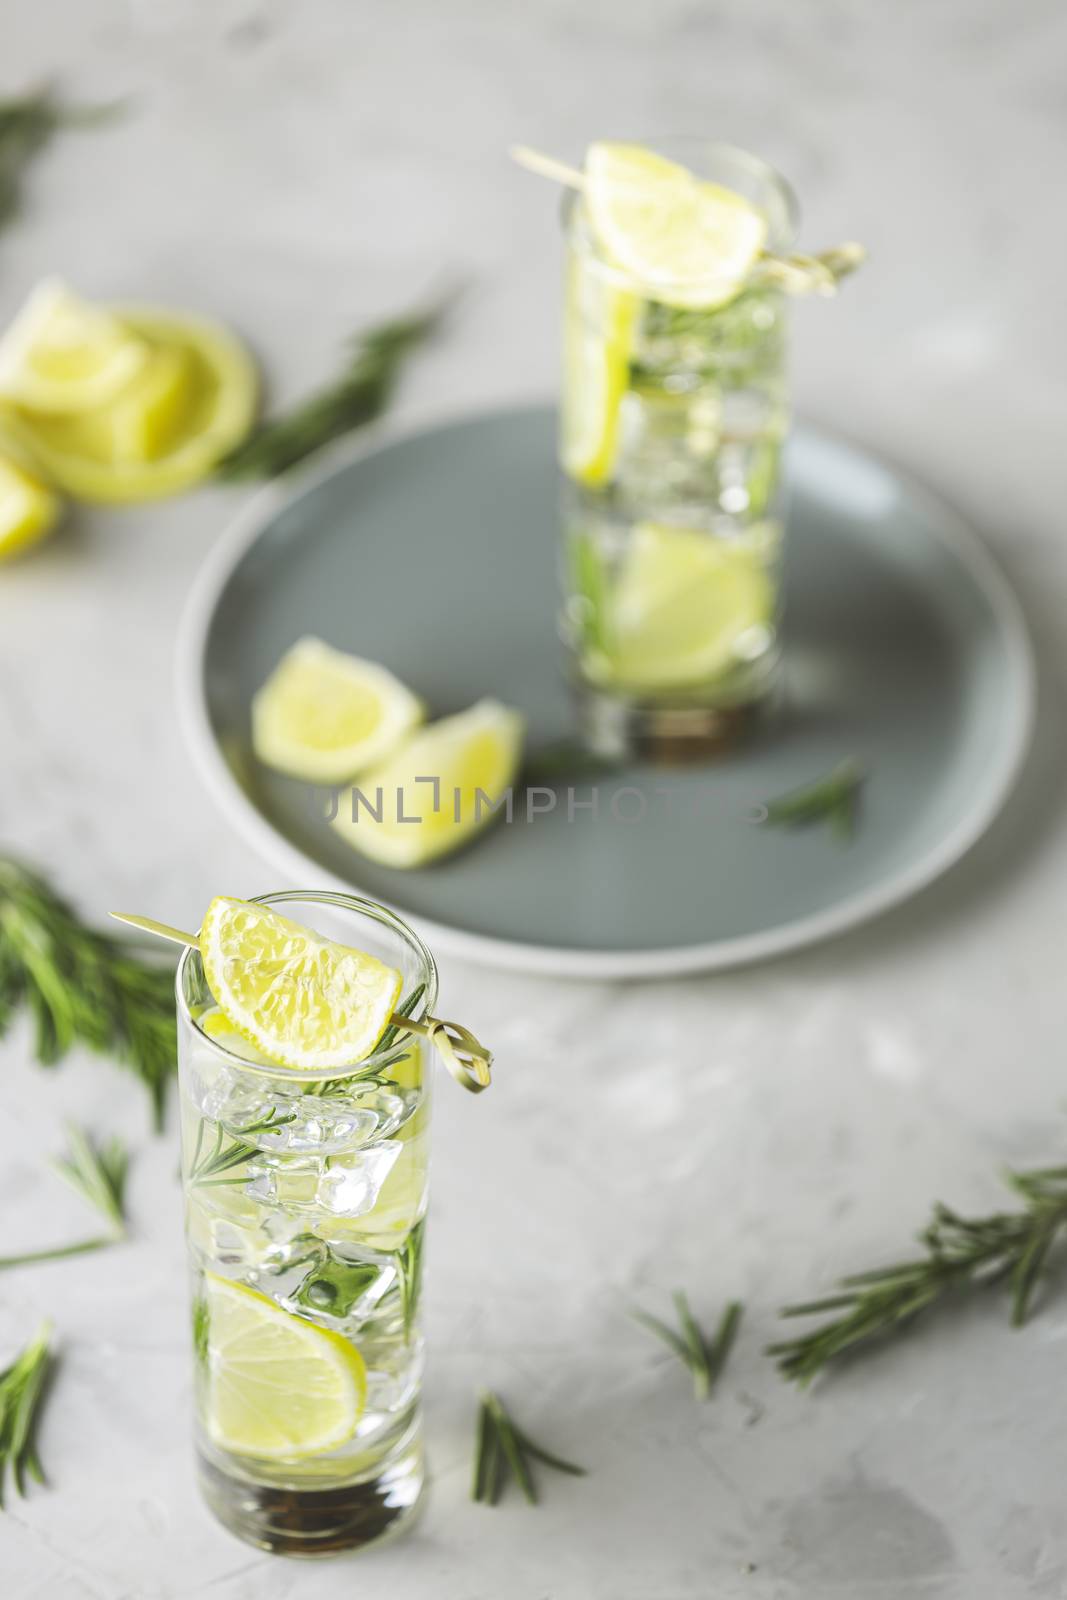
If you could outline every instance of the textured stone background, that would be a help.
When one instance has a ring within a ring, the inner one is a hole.
[[[518,137],[576,157],[592,135],[703,131],[750,145],[785,166],[803,196],[810,244],[856,235],[872,247],[871,266],[837,303],[797,311],[799,406],[929,479],[980,526],[1024,597],[1044,674],[1038,743],[1020,792],[984,844],[940,886],[863,933],[756,971],[656,986],[569,985],[497,976],[445,962],[448,1005],[497,1044],[500,1082],[482,1104],[440,1095],[429,1289],[428,1429],[435,1479],[425,1519],[409,1542],[353,1562],[306,1568],[256,1555],[216,1528],[198,1503],[190,1469],[185,1295],[173,1139],[146,1140],[142,1101],[108,1065],[81,1059],[48,1076],[30,1067],[21,1031],[1,1049],[0,1209],[6,1248],[75,1234],[84,1211],[42,1167],[68,1114],[140,1141],[131,1187],[137,1239],[122,1251],[0,1278],[0,1352],[52,1313],[65,1353],[42,1442],[53,1485],[0,1517],[0,1587],[13,1597],[247,1600],[386,1592],[396,1600],[734,1600],[1018,1600],[1067,1592],[1065,1305],[1055,1300],[1026,1333],[1010,1333],[1000,1303],[963,1311],[800,1396],[760,1356],[782,1299],[822,1290],[836,1273],[895,1255],[936,1194],[973,1209],[999,1205],[998,1166],[1063,1158],[1063,1024],[1065,589],[1062,459],[1067,407],[1063,296],[1067,17],[1043,0],[723,0],[568,5],[561,0],[130,0],[0,0],[4,90],[56,73],[79,96],[133,95],[126,121],[61,143],[34,170],[21,226],[0,238],[0,317],[7,318],[39,275],[60,270],[86,293],[183,303],[225,316],[253,341],[282,399],[321,376],[352,324],[407,302],[452,269],[475,280],[460,323],[414,370],[398,409],[439,408],[551,392],[559,313],[553,196],[510,168],[504,146]],[[84,906],[140,905],[193,925],[210,894],[272,887],[270,875],[218,820],[189,768],[172,712],[171,655],[178,610],[199,563],[242,494],[208,491],[162,506],[84,516],[35,557],[0,573],[0,841],[46,862]],[[591,1476],[548,1483],[542,1508],[473,1508],[466,1499],[473,1389],[488,1378]],[[708,1317],[732,1294],[751,1308],[721,1396],[695,1410],[680,1375],[622,1312],[681,1281]]]

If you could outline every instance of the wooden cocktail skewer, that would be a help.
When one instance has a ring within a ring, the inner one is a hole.
[[[747,280],[779,287],[789,293],[816,293],[826,296],[835,294],[841,279],[857,269],[866,258],[866,248],[855,242],[848,242],[813,256],[795,253],[785,257],[768,252],[759,252],[755,274]],[[585,174],[580,170],[524,145],[514,145],[509,153],[518,164],[539,175],[579,191],[585,188]]]
[[[416,1020],[394,1012],[389,1022],[398,1029],[424,1037],[434,1045],[453,1077],[465,1088],[474,1093],[480,1092],[490,1085],[492,1056],[470,1031],[458,1024],[431,1017]],[[111,916],[117,920],[177,944],[199,950],[198,936],[143,916],[113,912]]]

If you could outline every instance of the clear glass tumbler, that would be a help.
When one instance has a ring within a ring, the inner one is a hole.
[[[789,422],[786,297],[766,282],[688,284],[670,303],[624,277],[598,252],[579,193],[565,201],[566,270],[561,452],[563,475],[562,627],[584,737],[599,754],[699,755],[746,730],[773,700],[778,670],[782,536],[781,451]],[[798,226],[795,200],[785,181],[760,159],[727,145],[668,140],[655,151],[748,198],[767,219],[766,250],[787,251]]]
[[[416,1507],[422,1486],[420,1286],[427,1192],[432,1047],[410,1032],[390,1028],[374,1055],[350,1067],[319,1074],[269,1065],[229,1030],[207,986],[199,954],[190,949],[179,964],[177,983],[183,1186],[192,1287],[197,1447],[201,1485],[210,1508],[231,1531],[257,1546],[289,1554],[322,1554],[365,1544],[399,1528]],[[304,891],[264,895],[261,902],[336,941],[368,951],[402,972],[401,1010],[418,1021],[436,1002],[437,976],[433,958],[419,939],[388,909],[353,896]],[[247,1395],[249,1375],[263,1384],[263,1404],[237,1414],[243,1448],[234,1449],[233,1380],[239,1376]],[[308,1384],[304,1346],[316,1373],[337,1374],[343,1397]],[[294,1407],[301,1446],[287,1444]]]

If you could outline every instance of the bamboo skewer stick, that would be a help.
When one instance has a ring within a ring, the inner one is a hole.
[[[389,1022],[396,1028],[425,1038],[433,1044],[451,1073],[462,1086],[476,1094],[490,1085],[492,1057],[469,1030],[458,1024],[430,1016],[420,1019],[413,1019],[400,1013],[393,1013]],[[114,919],[190,949],[199,950],[199,936],[143,916],[111,912]]]
[[[536,174],[557,182],[565,186],[580,190],[584,189],[585,177],[582,171],[524,145],[512,145],[509,150],[509,154],[519,165]]]

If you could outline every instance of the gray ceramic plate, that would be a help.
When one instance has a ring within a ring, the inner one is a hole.
[[[460,856],[407,874],[366,863],[327,827],[310,788],[267,771],[250,753],[249,699],[289,644],[308,632],[386,664],[444,714],[490,693],[526,712],[534,747],[565,736],[570,721],[555,630],[556,488],[552,413],[540,408],[499,412],[390,435],[257,497],[220,544],[196,586],[183,625],[179,665],[181,716],[201,771],[229,819],[281,874],[304,885],[348,886],[394,906],[437,948],[504,966],[575,975],[653,975],[725,967],[803,945],[866,919],[910,895],[958,859],[987,827],[1013,782],[1026,746],[1034,691],[1028,643],[1015,600],[981,545],[951,512],[864,452],[802,429],[788,451],[792,490],[787,583],[788,703],[775,737],[716,765],[687,773],[638,768],[599,783],[599,817],[580,807],[569,818],[565,788],[553,812],[497,826]],[[783,832],[754,825],[748,814],[765,799],[821,775],[846,754],[858,756],[870,772],[858,834],[843,844],[825,828]],[[589,799],[589,780],[576,785],[575,800]]]

